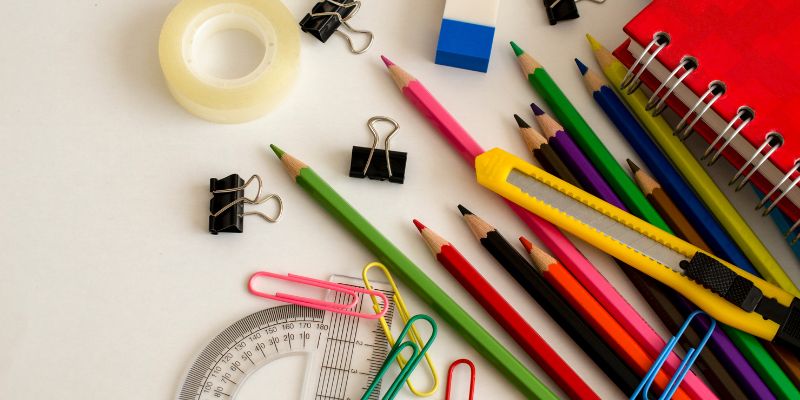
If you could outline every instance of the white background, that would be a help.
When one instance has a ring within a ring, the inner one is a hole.
[[[529,102],[538,98],[521,75],[508,41],[513,39],[542,62],[620,161],[634,154],[585,91],[572,60],[576,56],[596,67],[583,36],[588,31],[610,47],[625,38],[620,27],[647,3],[643,0],[608,0],[604,5],[580,2],[581,18],[550,27],[539,0],[502,0],[489,73],[485,74],[434,65],[433,58],[444,2],[424,0],[367,0],[351,24],[376,32],[375,45],[364,55],[351,55],[341,38],[333,37],[324,45],[303,33],[299,77],[293,91],[277,109],[262,119],[242,125],[216,125],[193,117],[176,104],[165,87],[156,54],[160,25],[176,1],[35,0],[0,4],[0,130],[3,139],[0,148],[0,284],[0,397],[7,399],[168,399],[173,397],[182,373],[200,347],[231,321],[271,304],[248,295],[244,280],[255,270],[291,271],[322,278],[334,273],[356,275],[373,257],[289,180],[266,145],[274,142],[312,166],[494,334],[554,390],[553,383],[432,258],[410,221],[416,217],[454,243],[603,398],[622,396],[612,384],[473,239],[454,206],[461,202],[501,229],[509,239],[529,232],[500,201],[475,183],[472,172],[398,92],[378,56],[383,53],[420,79],[485,147],[499,146],[526,155],[511,114],[518,113],[530,120]],[[207,232],[208,178],[260,173],[268,191],[281,194],[286,204],[284,219],[275,225],[248,217],[244,233],[213,236]],[[392,147],[409,154],[405,185],[348,178],[350,146],[370,143],[365,121],[375,114],[397,118],[402,127]],[[479,366],[476,398],[515,399],[522,397],[448,326],[442,326],[432,353],[442,374],[453,359],[467,356]],[[753,195],[744,192],[733,199],[794,279],[800,277],[797,263],[771,222],[752,213]],[[655,319],[609,258],[580,243],[587,256],[649,320]],[[269,380],[297,380],[300,365],[271,369]],[[285,0],[298,21],[315,1]],[[406,297],[413,312],[432,312],[406,289]],[[731,175],[731,168],[719,165],[712,172],[720,182]],[[296,398],[295,388],[288,388],[269,398]]]

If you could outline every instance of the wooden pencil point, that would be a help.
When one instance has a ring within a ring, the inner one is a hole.
[[[518,57],[524,53],[524,52],[514,41],[510,41],[510,44],[516,56]]]
[[[487,237],[488,233],[496,230],[495,228],[479,217],[475,215],[467,210],[467,214],[463,214],[463,218],[473,234],[479,240]]]
[[[380,56],[382,60],[387,67],[391,67],[391,66],[395,65],[393,62],[383,55]]]
[[[534,73],[537,69],[543,66],[532,57],[513,42],[511,42],[512,48],[513,48],[519,64],[526,79],[530,75]]]
[[[429,228],[425,227],[422,223],[415,219],[414,222],[418,229],[424,241],[434,256],[435,258],[441,251],[442,247],[449,244],[445,239]]]
[[[534,103],[531,103],[531,107],[533,111],[536,116],[535,119],[541,130],[542,135],[549,141],[552,138],[560,131],[564,131],[564,127],[557,122],[553,117],[546,113]]]
[[[461,214],[465,216],[468,215],[472,215],[473,213],[467,209],[467,208],[460,204],[457,207]]]
[[[550,266],[556,264],[558,261],[542,249],[534,245],[534,244],[524,237],[520,237],[520,240],[532,259],[535,266],[539,272],[546,272]]]
[[[286,153],[284,151],[277,146],[273,144],[269,144],[270,147],[279,159],[280,158]]]
[[[519,128],[530,128],[530,125],[525,121],[517,114],[514,114],[514,117],[517,123]]]
[[[301,170],[308,167],[306,164],[280,149],[277,146],[271,145],[271,147],[276,154],[280,159],[281,163],[283,164],[284,168],[291,177],[296,180],[300,174]]]
[[[421,223],[421,222],[416,219],[413,219],[413,222],[416,227],[419,231],[423,231],[421,230],[426,229],[426,226]]]
[[[636,174],[641,168],[630,159],[626,159],[627,164],[628,164],[632,174]]]
[[[390,73],[393,80],[397,86],[401,91],[411,82],[416,80],[413,76],[392,62],[387,58],[383,57],[386,65]]]
[[[589,42],[596,59],[601,68],[602,69],[606,69],[617,61],[611,52],[594,39],[594,38],[587,34],[587,39]],[[630,43],[630,39],[626,39],[626,43]]]

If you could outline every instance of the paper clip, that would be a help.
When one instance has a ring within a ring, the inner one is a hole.
[[[631,400],[636,399],[640,392],[643,392],[642,399],[649,399],[649,390],[656,376],[691,322],[697,316],[701,314],[706,314],[702,311],[698,310],[691,313],[679,330],[668,342],[652,366],[634,392],[630,397]],[[674,394],[711,336],[716,326],[716,321],[709,316],[710,322],[709,328],[696,347],[688,349],[685,357],[664,389],[658,400],[666,400],[671,399]]]
[[[248,282],[248,289],[250,293],[257,296],[326,311],[368,319],[382,319],[388,309],[388,298],[381,291],[348,286],[293,274],[282,275],[270,272],[262,271],[252,274]],[[278,292],[273,295],[257,290],[254,283],[259,277],[271,278],[334,291],[350,296],[350,303],[343,304]],[[383,301],[383,308],[379,308],[373,313],[361,313],[354,310],[360,302],[359,293],[369,295],[375,303],[377,297]]]
[[[396,284],[388,270],[384,265],[378,262],[372,262],[364,267],[362,274],[363,281],[367,290],[373,290],[372,286],[368,278],[368,273],[371,268],[379,268],[383,273],[394,293],[393,300],[397,311],[406,326],[408,326],[410,318],[410,314]],[[432,376],[433,386],[427,391],[422,392],[415,388],[411,381],[407,379],[407,384],[411,392],[419,397],[426,397],[430,396],[436,392],[439,386],[439,378],[433,362],[430,356],[426,353],[424,356]],[[396,342],[384,317],[380,317],[379,321],[390,346],[394,346]],[[424,345],[417,330],[412,326],[409,333],[410,341],[416,344],[418,348],[423,348]],[[401,369],[405,366],[407,362],[403,356],[398,353],[397,362]],[[377,314],[380,310],[380,306],[376,297],[371,297],[373,304],[373,309]]]
[[[400,372],[387,391],[382,400],[393,400],[398,394],[403,383],[407,381],[409,377],[433,343],[437,335],[437,325],[433,319],[429,316],[424,314],[419,314],[410,318],[401,333],[397,341],[393,346],[386,359],[367,390],[361,398],[361,400],[368,400],[383,378],[395,359],[398,359],[402,351],[409,347],[412,349],[412,353],[407,362],[402,368]],[[402,341],[419,318],[427,321],[431,326],[431,334],[425,344],[421,349],[417,344],[411,341]]]
[[[445,400],[451,400],[451,392],[452,378],[453,372],[456,367],[461,364],[467,365],[470,370],[470,382],[469,395],[468,399],[473,400],[474,396],[475,383],[476,373],[476,368],[473,362],[467,359],[458,359],[451,364],[448,371],[448,375],[446,387],[446,395]]]

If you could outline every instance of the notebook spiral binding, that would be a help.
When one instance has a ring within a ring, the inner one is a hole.
[[[728,183],[729,187],[736,184],[735,191],[741,190],[759,169],[784,143],[783,135],[776,131],[771,131],[766,134],[763,142],[737,171]],[[659,115],[666,109],[666,100],[685,79],[698,67],[699,63],[693,56],[687,55],[682,60],[661,83],[649,98],[646,107],[655,117]],[[707,165],[711,166],[716,162],[722,153],[755,117],[755,111],[744,104],[725,127],[707,147],[700,159],[707,160]],[[708,90],[700,96],[675,127],[673,134],[684,140],[692,135],[694,126],[713,105],[720,98],[725,94],[726,88],[724,81],[716,80],[709,83]],[[621,88],[631,94],[643,84],[640,77],[660,52],[670,44],[670,35],[665,32],[656,32],[652,40],[644,49],[628,70],[621,84]],[[786,195],[800,183],[800,160],[797,160],[792,168],[780,179],[756,205],[757,210],[764,209],[761,216],[767,216]],[[784,234],[787,238],[797,231],[791,243],[794,244],[800,241],[800,220],[796,220]],[[785,188],[781,189],[794,174],[798,174]]]

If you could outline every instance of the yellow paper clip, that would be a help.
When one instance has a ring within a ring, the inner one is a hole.
[[[369,282],[368,273],[371,268],[376,267],[382,271],[394,293],[393,298],[397,311],[404,323],[407,324],[411,316],[396,284],[388,270],[384,265],[378,262],[373,262],[363,267],[362,276],[366,290],[370,291],[374,290]],[[425,352],[424,356],[432,377],[433,385],[428,391],[418,391],[409,378],[406,382],[411,392],[417,396],[422,397],[429,397],[437,391],[439,384],[439,378],[433,362],[429,355]],[[385,317],[381,316],[379,321],[390,346],[394,346],[396,342],[386,321]],[[425,346],[418,332],[414,326],[411,326],[409,333],[409,339],[421,349]],[[380,312],[381,307],[379,299],[371,294],[374,309],[376,313]],[[406,365],[407,361],[403,356],[398,354],[397,361],[401,369]]]

